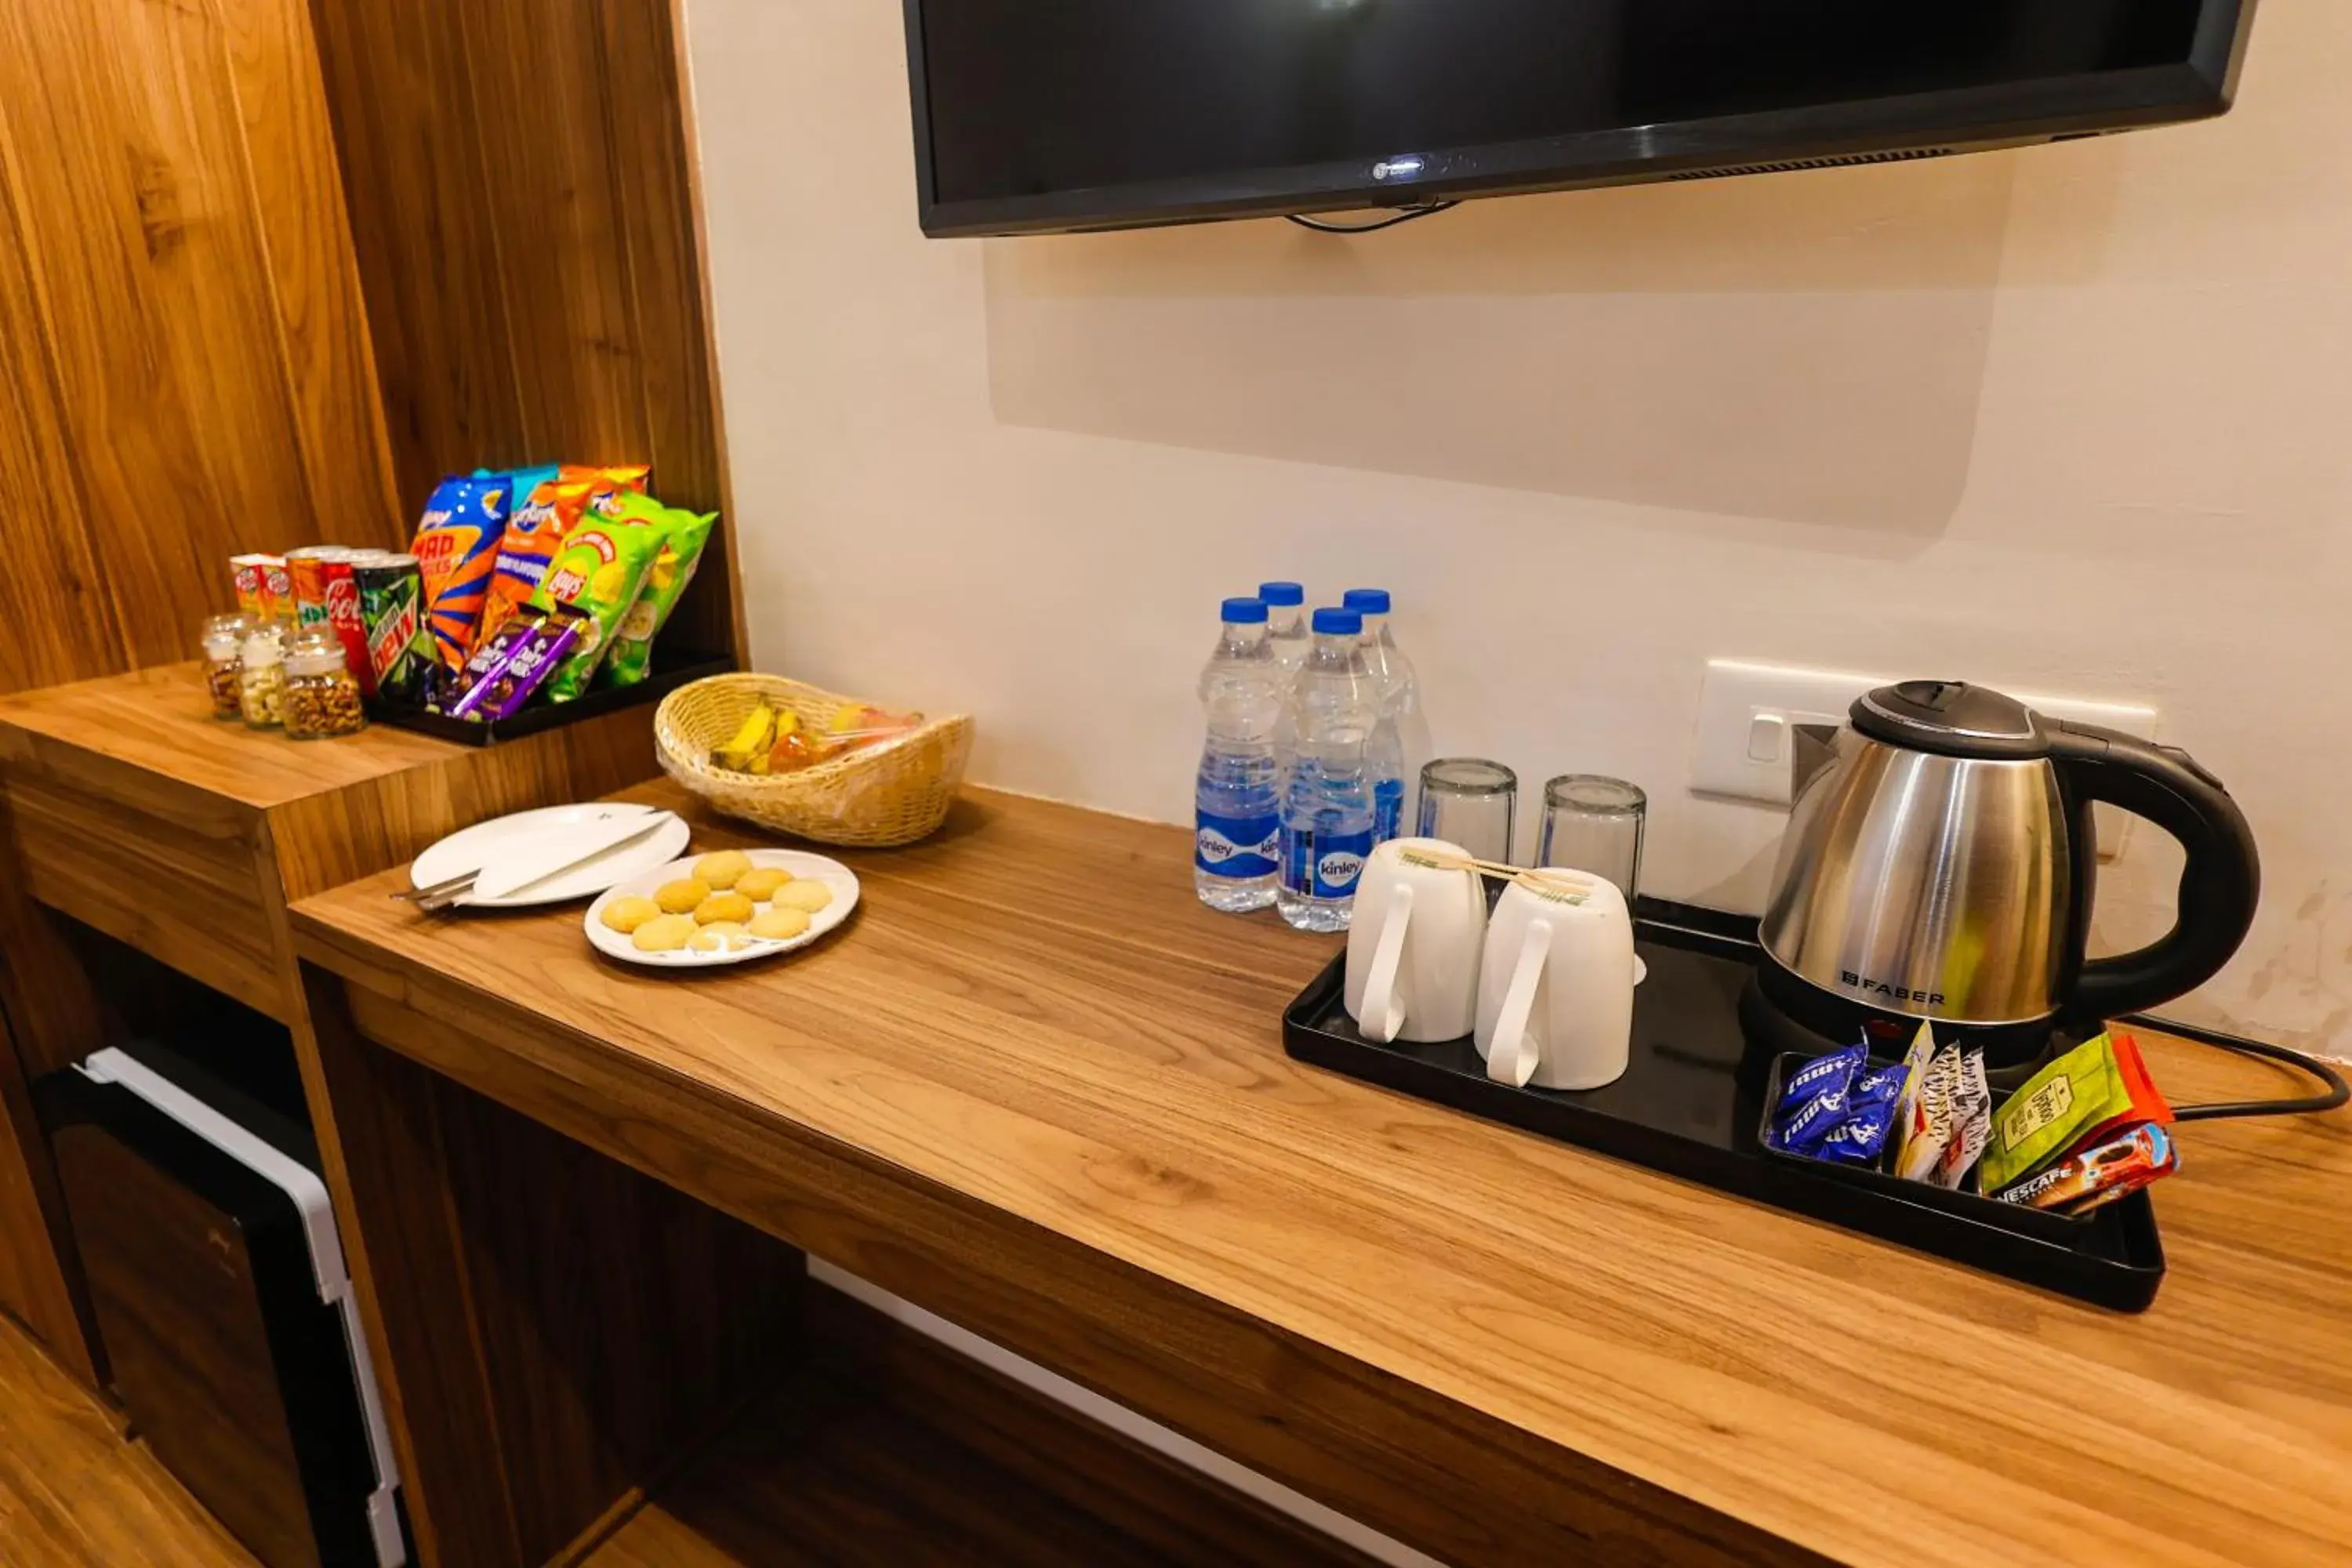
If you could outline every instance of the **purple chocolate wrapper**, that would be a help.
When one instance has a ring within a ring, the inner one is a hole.
[[[523,707],[577,642],[582,623],[580,616],[560,613],[545,616],[518,616],[499,631],[494,642],[509,645],[496,668],[481,675],[452,711],[488,722],[509,718]]]

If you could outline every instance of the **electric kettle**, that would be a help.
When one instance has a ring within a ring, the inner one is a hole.
[[[1823,763],[1801,784],[1759,931],[1768,958],[1758,977],[1768,1000],[1816,1033],[1847,1042],[1858,1018],[1931,1019],[1969,1034],[1997,1064],[2034,1055],[2058,1027],[2103,1026],[2105,1019],[2147,1009],[2195,989],[2231,958],[2250,927],[2259,897],[2259,858],[2246,822],[2221,783],[2184,752],[2096,727],[2049,721],[2007,695],[1960,681],[1914,681],[1875,690],[1855,703]],[[2097,868],[2091,807],[2101,801],[2151,821],[2186,850],[2174,930],[2139,952],[2092,961],[2084,957]]]

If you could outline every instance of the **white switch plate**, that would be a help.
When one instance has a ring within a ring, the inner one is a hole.
[[[1898,678],[1852,672],[1817,670],[1730,659],[1712,659],[1707,665],[1691,762],[1690,788],[1696,794],[1755,802],[1785,809],[1790,805],[1794,737],[1787,730],[1797,723],[1841,724],[1856,699]],[[2014,691],[2011,695],[2051,718],[2097,724],[2149,741],[2157,739],[2158,711],[2146,705],[2092,701]],[[2131,816],[2102,805],[2096,814],[2101,859],[2113,860],[2124,852]]]

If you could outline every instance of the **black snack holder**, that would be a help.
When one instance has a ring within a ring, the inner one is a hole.
[[[452,717],[421,709],[372,705],[371,715],[377,722],[461,744],[487,747],[499,741],[519,739],[625,709],[654,704],[679,688],[708,677],[732,671],[737,666],[732,657],[685,649],[667,654],[658,642],[655,645],[653,668],[645,680],[625,688],[594,686],[572,702],[558,704],[538,700],[509,718],[493,722]]]
[[[1600,1089],[1575,1093],[1517,1088],[1489,1079],[1471,1040],[1385,1046],[1364,1039],[1344,1010],[1344,953],[1310,984],[1284,1015],[1285,1047],[1291,1057],[1353,1078],[2108,1309],[2138,1312],[2153,1302],[2166,1262],[2148,1193],[2141,1192],[2076,1219],[1766,1149],[1759,1135],[1788,1057],[1749,1043],[1738,1016],[1758,958],[1753,921],[1643,899],[1636,921],[1637,949],[1649,971],[1636,993],[1630,1067],[1624,1077]]]

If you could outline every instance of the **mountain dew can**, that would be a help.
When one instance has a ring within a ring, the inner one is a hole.
[[[438,658],[433,637],[425,619],[423,581],[419,560],[411,554],[384,554],[364,558],[352,565],[358,588],[362,626],[379,700],[391,706],[423,707],[427,676]]]

